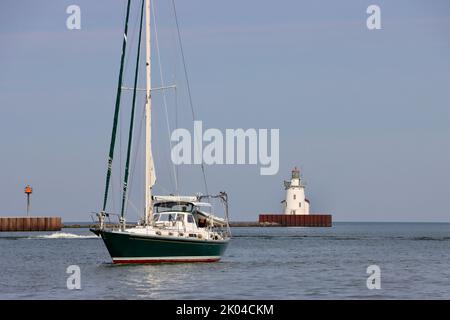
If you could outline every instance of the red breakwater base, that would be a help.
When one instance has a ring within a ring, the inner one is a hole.
[[[259,214],[259,224],[267,225],[293,227],[332,227],[332,215],[326,214],[295,215],[275,214]]]
[[[61,230],[62,226],[61,217],[0,217],[0,231],[6,232],[29,231],[57,231]]]

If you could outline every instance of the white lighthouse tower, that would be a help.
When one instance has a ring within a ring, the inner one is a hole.
[[[284,214],[291,215],[309,215],[310,204],[308,199],[305,198],[305,187],[300,176],[300,171],[295,167],[292,171],[291,181],[284,181],[284,185],[286,190],[286,200],[282,201],[284,212]]]

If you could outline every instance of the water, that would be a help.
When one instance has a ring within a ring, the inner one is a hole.
[[[0,299],[334,299],[418,299],[450,299],[450,224],[412,223],[338,223],[332,228],[233,228],[233,238],[223,259],[220,263],[189,264],[139,265],[119,266],[111,264],[109,255],[101,240],[97,238],[86,229],[65,229],[59,233],[0,233]],[[66,286],[67,277],[66,268],[70,265],[78,265],[81,270],[81,290],[68,290]],[[381,268],[381,290],[368,290],[366,268],[374,263]]]

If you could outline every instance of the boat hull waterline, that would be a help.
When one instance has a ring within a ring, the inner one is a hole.
[[[137,264],[160,263],[180,263],[203,262],[216,262],[220,260],[228,245],[229,240],[211,240],[191,239],[181,238],[181,239],[157,236],[140,235],[121,231],[96,230],[95,233],[99,234],[102,238],[112,259],[114,264]]]

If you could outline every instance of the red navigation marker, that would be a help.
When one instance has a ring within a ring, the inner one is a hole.
[[[25,188],[25,192],[28,196],[28,194],[32,194],[32,189],[28,184]]]

